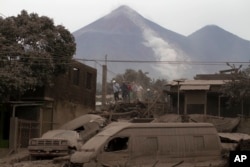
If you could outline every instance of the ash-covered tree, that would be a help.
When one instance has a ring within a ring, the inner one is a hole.
[[[61,25],[55,26],[53,20],[45,16],[41,16],[41,17],[34,13],[28,14],[24,9],[19,15],[5,18],[0,18],[0,101],[8,100],[10,96],[18,97],[28,90],[30,90],[46,85],[52,84],[54,76],[64,73],[68,66],[76,49],[75,41],[73,35]]]
[[[222,93],[228,97],[229,97],[229,104],[232,105],[239,104],[250,98],[250,64],[248,67],[240,71],[237,69],[236,68],[237,72],[232,74],[232,79],[231,81],[226,83],[222,88]],[[233,67],[234,69],[234,66]]]

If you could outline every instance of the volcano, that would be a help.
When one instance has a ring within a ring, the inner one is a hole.
[[[199,73],[214,73],[226,68],[226,62],[235,61],[249,61],[250,45],[250,41],[245,40],[215,25],[206,26],[188,36],[184,36],[173,31],[167,29],[145,18],[134,10],[127,6],[121,6],[113,11],[90,24],[73,32],[77,46],[76,54],[74,58],[98,69],[98,78],[101,78],[101,68],[103,64],[107,63],[108,73],[108,79],[112,79],[115,75],[124,73],[126,69],[140,70],[149,73],[150,77],[155,78],[173,79],[178,78],[190,78]],[[225,63],[218,66],[205,66],[196,62],[217,62],[215,61],[225,62]]]

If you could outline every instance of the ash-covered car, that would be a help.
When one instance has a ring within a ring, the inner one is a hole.
[[[33,138],[29,140],[29,144],[28,148],[29,152],[32,157],[53,157],[64,156],[69,154],[81,148],[82,145],[88,140],[100,131],[106,124],[106,119],[100,116],[92,114],[86,114],[71,121],[65,124],[58,129],[56,130],[51,130],[45,133],[39,138]]]

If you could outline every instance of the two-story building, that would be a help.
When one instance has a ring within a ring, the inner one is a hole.
[[[17,101],[9,101],[8,103],[0,105],[0,147],[9,147],[15,149],[19,147],[26,147],[30,138],[39,136],[48,130],[57,128],[58,127],[66,122],[95,109],[96,80],[97,76],[97,70],[82,63],[75,60],[72,60],[69,68],[65,74],[60,75],[55,78],[53,85],[48,85],[44,87],[38,88],[32,91],[28,92]]]

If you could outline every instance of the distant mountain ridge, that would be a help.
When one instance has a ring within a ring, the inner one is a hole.
[[[191,43],[196,47],[194,47],[198,53],[204,60],[208,60],[205,58],[209,56],[209,57],[218,61],[224,61],[228,60],[235,61],[249,61],[250,59],[250,41],[245,40],[217,26],[213,25],[209,25],[195,32],[189,36],[187,37],[191,40],[190,44]]]
[[[77,44],[77,48],[75,58],[79,59],[94,60],[104,60],[106,54],[108,60],[129,60],[157,61],[161,61],[165,63],[108,63],[108,68],[110,72],[109,79],[118,73],[124,73],[124,70],[129,68],[137,70],[140,69],[145,72],[149,72],[150,76],[156,78],[164,78],[171,79],[183,77],[188,79],[198,73],[213,73],[224,67],[220,67],[196,65],[181,62],[204,61],[222,61],[226,62],[231,61],[250,61],[250,41],[244,40],[233,34],[224,30],[218,26],[212,25],[206,26],[198,30],[187,37],[167,29],[145,18],[132,9],[127,6],[121,6],[113,11],[109,14],[78,30],[73,33]],[[104,62],[92,62],[86,61],[85,63],[95,67],[101,72],[100,64]]]

